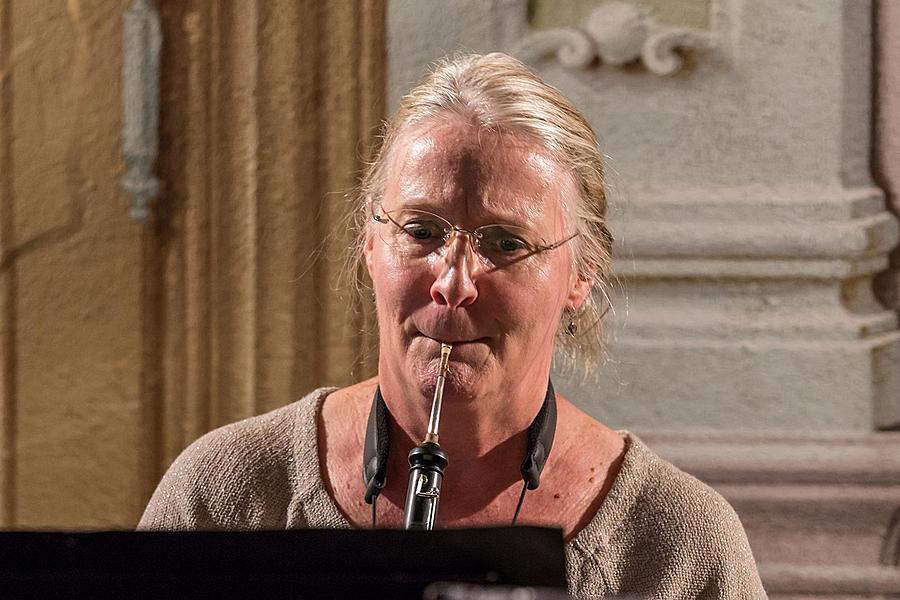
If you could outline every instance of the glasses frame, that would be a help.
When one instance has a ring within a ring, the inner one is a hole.
[[[484,236],[478,232],[491,227],[503,227],[514,230],[521,230],[523,227],[502,223],[492,223],[483,225],[471,230],[457,226],[441,215],[422,209],[412,208],[406,210],[412,210],[436,218],[438,222],[450,226],[444,228],[443,237],[443,247],[446,247],[453,233],[461,233],[466,235],[475,252],[484,259],[488,260],[480,251],[480,241]],[[550,244],[537,244],[524,255],[517,258],[504,265],[493,265],[493,270],[500,269],[524,260],[537,254],[558,248],[580,235],[578,231],[558,241]],[[405,228],[392,218],[389,211],[384,211],[380,204],[372,203],[371,207],[372,213],[372,221],[383,224],[392,224],[406,234],[412,236]],[[378,215],[379,209],[383,216]]]

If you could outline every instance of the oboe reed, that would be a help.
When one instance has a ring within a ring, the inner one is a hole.
[[[443,394],[443,390],[445,383],[446,375],[449,370],[449,358],[452,348],[452,344],[441,343],[441,354],[440,367],[436,383],[431,411],[426,435],[424,441],[439,444],[439,425]]]

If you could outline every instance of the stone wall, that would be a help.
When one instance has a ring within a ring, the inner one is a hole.
[[[636,431],[660,453],[718,488],[740,512],[772,597],[872,597],[900,593],[897,565],[897,524],[900,505],[900,438],[890,431],[900,426],[900,344],[896,315],[873,294],[873,280],[879,273],[884,298],[896,287],[888,256],[899,240],[895,209],[884,202],[897,160],[893,122],[893,66],[887,66],[873,82],[873,38],[896,30],[891,3],[831,0],[685,1],[685,19],[679,22],[673,2],[654,14],[646,2],[530,2],[516,0],[433,2],[391,1],[388,14],[389,103],[391,107],[428,62],[452,51],[505,51],[520,57],[573,100],[594,125],[608,156],[612,230],[616,240],[616,314],[607,320],[610,361],[591,379],[557,375],[556,387],[606,424]],[[547,24],[546,12],[568,15],[572,22]],[[885,38],[879,54],[887,65],[893,42]],[[696,19],[697,7],[705,4],[708,19]],[[879,156],[874,181],[868,159]]]

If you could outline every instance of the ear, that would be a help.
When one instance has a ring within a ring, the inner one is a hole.
[[[575,281],[572,286],[566,299],[566,308],[573,311],[578,311],[585,302],[593,287],[593,280],[590,278],[583,278],[579,277]]]
[[[371,227],[367,226],[365,230],[365,237],[363,247],[363,252],[368,273],[371,279],[372,273],[372,268],[373,238]],[[372,201],[370,196],[367,196],[365,203],[367,214],[372,214]]]

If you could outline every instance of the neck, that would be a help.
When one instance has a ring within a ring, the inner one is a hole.
[[[449,376],[444,391],[444,398],[440,418],[439,443],[446,452],[451,453],[456,464],[461,461],[472,462],[494,456],[504,448],[518,445],[511,442],[518,437],[525,439],[525,433],[540,409],[546,394],[549,369],[549,360],[545,369],[533,369],[517,381],[503,381],[493,389],[484,389],[480,386],[461,384]],[[399,454],[405,461],[405,452],[422,442],[426,434],[433,396],[423,392],[419,383],[396,376],[398,371],[385,365],[379,365],[379,386],[392,417],[392,439],[398,440],[397,449],[401,450],[400,439],[409,444],[402,455],[392,450],[392,460]],[[521,462],[524,451],[524,444],[521,451],[516,450],[517,460]]]
[[[545,371],[539,382],[526,381],[516,386],[510,385],[508,394],[481,394],[474,398],[461,398],[457,389],[448,383],[444,396],[443,413],[440,420],[439,441],[441,447],[448,455],[450,463],[445,473],[442,489],[441,514],[445,523],[463,520],[483,511],[503,494],[514,488],[513,500],[517,497],[522,484],[521,468],[528,446],[528,429],[538,413],[546,396],[548,375]],[[388,376],[389,370],[385,369],[379,372],[379,384],[390,413],[390,452],[388,460],[388,485],[383,492],[387,500],[401,508],[405,499],[409,467],[407,456],[411,449],[421,444],[425,435],[431,403],[422,393],[404,395],[400,390],[419,390],[419,386],[406,385],[399,388],[396,380]]]

